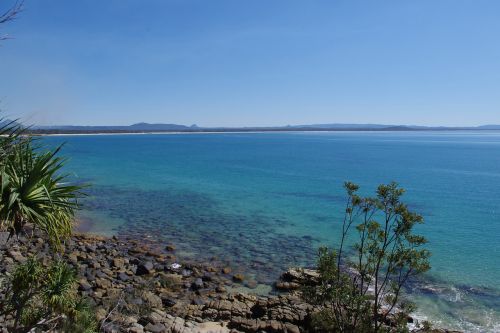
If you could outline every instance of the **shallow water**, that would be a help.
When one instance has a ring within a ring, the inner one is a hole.
[[[314,263],[315,251],[318,245],[335,245],[341,221],[342,206],[345,200],[342,185],[346,179],[358,183],[363,194],[371,194],[378,184],[395,180],[408,191],[405,197],[410,206],[424,216],[426,223],[416,229],[430,240],[433,268],[423,281],[414,281],[409,292],[421,306],[418,314],[449,327],[481,332],[500,330],[500,259],[500,132],[336,132],[330,133],[189,134],[163,135],[58,136],[42,138],[52,146],[66,141],[63,154],[71,158],[66,168],[80,181],[92,183],[81,217],[92,220],[92,230],[106,234],[132,234],[176,243],[178,256],[200,260],[214,258],[229,262],[260,283],[272,283],[283,269],[291,265],[310,265]]]

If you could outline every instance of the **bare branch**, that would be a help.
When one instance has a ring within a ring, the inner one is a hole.
[[[15,18],[23,9],[24,0],[17,0],[13,5],[1,14],[0,15],[0,24],[2,24],[6,23],[15,19]],[[0,39],[1,40],[9,39],[9,35],[2,35],[1,34]]]
[[[115,306],[111,309],[103,320],[102,320],[100,328],[101,331],[108,325],[112,323],[113,322],[107,323],[106,323],[107,321],[113,313],[113,312],[117,311],[120,306],[121,306],[124,299],[124,295],[122,291],[119,296],[119,298]]]

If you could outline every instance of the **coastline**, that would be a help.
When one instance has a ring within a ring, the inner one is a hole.
[[[153,244],[143,240],[101,236],[85,233],[75,233],[65,245],[60,255],[52,253],[43,239],[37,236],[8,244],[0,244],[0,260],[8,273],[16,263],[23,262],[28,255],[36,255],[40,258],[59,257],[73,265],[78,273],[79,293],[90,300],[95,308],[97,319],[101,321],[101,328],[106,327],[105,332],[201,332],[218,332],[222,333],[253,332],[299,333],[308,331],[311,324],[311,313],[318,311],[318,306],[307,303],[300,298],[299,290],[303,284],[315,283],[316,272],[309,270],[288,269],[275,284],[275,292],[270,295],[259,295],[246,285],[246,277],[215,261],[200,263],[179,261],[175,254],[176,249],[174,244]],[[444,330],[435,330],[432,332],[459,332]],[[119,306],[122,311],[112,311]]]
[[[218,332],[222,333],[237,332],[252,332],[265,331],[298,333],[304,331],[300,327],[306,323],[311,308],[304,304],[297,295],[259,296],[242,291],[246,276],[232,271],[231,267],[221,266],[216,262],[199,263],[183,262],[179,263],[175,255],[175,245],[169,244],[160,249],[153,244],[146,244],[145,240],[123,239],[94,235],[86,233],[75,233],[65,245],[61,254],[53,254],[42,238],[36,236],[31,239],[22,238],[19,242],[0,244],[0,261],[6,272],[12,271],[15,264],[24,262],[29,255],[35,255],[43,260],[53,257],[58,257],[71,264],[78,273],[78,289],[80,294],[90,300],[95,309],[96,317],[103,332],[186,332]],[[0,318],[0,329],[7,324],[6,318]],[[300,303],[304,306],[296,307]]]
[[[316,183],[310,181],[304,182],[305,186],[299,186],[302,184],[295,184],[295,185],[296,189],[286,187],[284,187],[283,193],[273,194],[270,198],[274,200],[276,198],[284,201],[281,202],[291,206],[282,205],[282,206],[275,205],[274,202],[267,207],[272,214],[269,214],[269,224],[276,228],[276,230],[269,228],[259,227],[262,225],[267,225],[267,219],[262,221],[262,224],[258,220],[248,213],[252,211],[253,207],[250,209],[242,210],[239,212],[235,210],[228,210],[223,212],[235,213],[227,216],[215,212],[220,211],[219,207],[214,207],[213,212],[210,210],[205,201],[201,201],[198,203],[196,195],[195,197],[188,194],[192,193],[187,191],[191,189],[191,184],[184,189],[177,186],[172,186],[171,188],[167,188],[167,186],[162,184],[153,190],[151,189],[151,185],[157,185],[157,183],[153,183],[153,179],[165,179],[170,176],[174,177],[189,176],[189,180],[194,179],[193,183],[200,182],[200,184],[207,184],[202,181],[215,179],[218,180],[217,186],[213,186],[213,189],[208,186],[203,186],[203,190],[206,191],[205,195],[200,199],[208,199],[213,198],[220,199],[219,202],[224,203],[233,203],[232,199],[227,201],[223,200],[231,197],[226,196],[232,192],[228,190],[218,184],[229,185],[235,184],[240,185],[244,185],[248,182],[242,177],[246,177],[254,171],[244,167],[246,166],[235,158],[234,166],[231,165],[232,168],[237,167],[242,167],[235,174],[238,178],[223,180],[221,181],[217,178],[218,174],[214,172],[207,172],[213,164],[200,163],[200,167],[208,166],[208,168],[199,169],[199,167],[191,169],[189,168],[177,168],[181,171],[178,172],[172,169],[176,166],[175,161],[177,159],[187,166],[191,165],[184,162],[188,161],[196,156],[196,162],[201,161],[209,161],[218,160],[225,161],[225,159],[219,159],[222,154],[218,154],[212,150],[207,151],[210,158],[205,158],[199,159],[200,150],[194,150],[188,149],[185,159],[182,154],[173,154],[176,150],[165,149],[166,153],[163,153],[163,143],[161,146],[162,150],[157,149],[153,146],[154,149],[149,150],[150,144],[150,139],[141,141],[143,141],[132,150],[127,149],[126,152],[132,151],[137,152],[141,152],[142,156],[141,162],[145,165],[154,165],[154,168],[149,169],[159,170],[159,172],[153,172],[154,177],[147,178],[146,181],[141,180],[137,182],[138,186],[137,187],[145,191],[143,192],[135,188],[131,188],[129,189],[120,187],[120,182],[109,182],[113,184],[103,190],[98,186],[103,182],[97,177],[95,181],[96,185],[94,194],[96,198],[99,198],[96,205],[90,208],[103,214],[103,218],[108,215],[115,217],[118,216],[128,223],[124,223],[123,227],[117,228],[116,229],[119,234],[126,235],[128,231],[137,235],[144,235],[148,232],[153,235],[165,235],[162,238],[170,242],[178,242],[178,254],[186,252],[193,255],[189,257],[198,257],[202,256],[208,259],[210,255],[214,253],[208,250],[212,247],[220,252],[227,249],[226,253],[231,254],[227,256],[227,262],[239,259],[241,263],[245,261],[253,264],[255,257],[263,262],[271,257],[275,257],[273,266],[279,268],[275,269],[270,279],[270,283],[279,276],[279,275],[287,266],[281,267],[278,264],[284,262],[280,256],[274,256],[272,247],[264,246],[267,244],[273,244],[273,242],[267,240],[267,235],[271,235],[275,236],[275,239],[281,241],[285,238],[277,231],[290,231],[290,234],[294,233],[294,235],[300,235],[300,232],[295,232],[294,226],[288,227],[288,225],[285,218],[289,218],[291,222],[295,222],[295,211],[290,208],[297,207],[302,207],[299,201],[316,203],[329,202],[327,203],[334,202],[335,197],[327,196],[330,193],[331,189],[325,190],[320,186],[316,187],[313,185]],[[436,274],[437,280],[431,281],[428,284],[423,281],[416,286],[418,290],[416,293],[423,297],[416,298],[419,302],[419,308],[422,314],[428,316],[433,321],[437,323],[442,318],[442,325],[445,327],[452,327],[456,329],[461,329],[468,331],[480,332],[482,327],[486,331],[494,332],[496,330],[491,328],[492,326],[490,322],[497,323],[497,317],[495,312],[491,315],[487,312],[483,311],[483,309],[495,311],[496,309],[496,302],[492,302],[494,296],[499,294],[497,293],[487,293],[490,291],[485,288],[477,288],[478,284],[471,283],[473,274],[478,272],[471,268],[464,266],[460,271],[463,275],[453,281],[444,279],[440,279],[440,270],[438,269]],[[111,159],[104,158],[100,160],[95,160],[99,163],[88,165],[84,163],[80,163],[80,160],[84,162],[87,155],[93,157],[101,158],[109,154],[111,157],[110,153],[116,146],[116,144],[109,145],[109,149],[105,149],[99,152],[99,154],[94,154],[94,150],[91,150],[93,146],[100,143],[111,142],[116,141],[114,139],[110,141],[106,137],[102,137],[102,141],[97,136],[95,139],[87,140],[75,138],[74,143],[72,147],[68,145],[67,149],[82,148],[81,152],[75,153],[76,159],[74,165],[77,174],[82,177],[92,177],[94,174],[98,176],[102,174],[107,176],[107,178],[103,178],[106,184],[108,179],[113,180],[112,176],[120,177],[122,174],[108,172],[107,171],[117,171],[122,169],[122,165],[120,163],[118,167],[103,167],[100,165],[106,165]],[[426,192],[421,190],[426,190],[425,186],[417,186],[411,179],[406,171],[402,172],[399,167],[392,169],[386,169],[382,163],[384,167],[375,168],[376,172],[373,173],[383,174],[381,170],[385,168],[387,174],[401,175],[397,177],[404,183],[411,187],[419,194],[425,194]],[[433,196],[432,195],[428,197],[432,200],[427,200],[413,199],[414,202],[420,204],[419,209],[427,209],[426,214],[435,213],[434,217],[431,217],[429,225],[433,225],[433,221],[439,222],[443,221],[448,217],[453,217],[459,214],[453,213],[446,215],[438,211],[430,212],[428,207],[435,207],[431,205]],[[265,190],[274,190],[276,183],[271,182],[272,178],[279,173],[275,172],[270,172],[266,169],[257,169],[258,172],[254,174],[259,177],[268,177],[261,179],[266,181],[269,186],[265,186]],[[189,141],[194,137],[185,135],[183,140],[181,135],[179,138],[175,139],[173,137],[158,136],[157,137],[151,136],[151,140],[159,140],[160,143],[173,141],[174,145],[171,146],[175,148],[178,141]],[[237,226],[240,224],[251,225],[247,223],[252,223],[251,228],[245,228],[249,231],[256,231],[255,233],[251,234],[247,232],[244,236],[239,236],[235,231],[227,232],[226,231],[231,229],[232,225]],[[240,139],[238,137],[253,138],[252,134],[246,135],[242,134],[233,136],[229,135],[225,136],[225,140],[230,143],[235,139],[237,139],[239,143],[241,141],[247,144],[249,139]],[[247,156],[260,156],[257,154],[252,154],[252,150],[246,149],[242,153],[234,156],[239,158],[243,157],[242,161],[247,161]],[[155,153],[165,158],[162,163],[151,164],[151,160],[146,157],[149,156],[156,156]],[[335,148],[342,152],[345,150],[341,146],[346,145],[346,141],[339,141],[337,145],[331,145],[332,150]],[[460,198],[467,198],[462,200],[464,201],[469,200],[474,203],[475,196],[460,193]],[[284,248],[290,249],[294,251],[293,253],[304,253],[299,247],[287,247],[287,243],[283,242]],[[469,163],[464,166],[460,165],[453,169],[453,172],[459,172],[463,169],[470,170]],[[256,192],[250,192],[246,198],[245,196],[245,202],[253,203],[253,195],[259,192],[255,191]],[[352,164],[348,164],[351,168],[343,173],[357,175],[359,171],[352,169]],[[263,134],[268,138],[275,138],[272,140],[281,140],[282,136],[278,134],[275,135],[271,134],[267,135]],[[212,140],[210,135],[205,136],[200,135],[197,140],[203,142],[206,140]],[[440,166],[447,166],[446,161],[449,158],[443,158],[438,160]],[[322,137],[330,143],[329,137],[335,134],[325,134],[323,135],[318,135],[318,137]],[[100,226],[104,225],[108,225],[107,219],[99,219],[95,220],[103,223],[99,223]],[[442,152],[450,147],[450,144],[447,143],[439,146],[444,148],[438,151]],[[474,176],[467,178],[467,181],[476,181],[480,184],[478,177]],[[336,158],[335,161],[339,167],[339,171],[343,172],[342,166],[343,160],[339,162]],[[373,136],[368,136],[368,140],[362,140],[363,144],[378,136],[378,134],[373,134]],[[284,154],[284,156],[278,155],[279,159],[285,160],[292,155],[289,154]],[[403,140],[405,142],[407,136],[414,136],[410,133],[403,133],[399,136],[404,137]],[[185,208],[180,210],[183,212],[176,211],[177,204],[183,204]],[[419,148],[421,143],[423,143],[428,146],[427,140],[416,140]],[[447,174],[453,175],[453,173],[447,170],[438,172],[443,174],[443,178]],[[271,164],[265,166],[270,169],[280,165],[272,162]],[[254,245],[260,249],[259,251],[249,251],[253,248],[246,245]],[[141,138],[145,139],[145,137],[139,137],[129,136],[129,142],[135,142],[134,138]],[[294,184],[291,177],[283,177],[282,179],[290,182],[290,184]],[[492,208],[492,205],[475,205],[476,207],[485,208]],[[360,135],[356,135],[355,142],[357,145],[359,142],[358,137],[364,137],[365,133]],[[72,138],[68,137],[66,138],[56,139],[62,141],[68,141],[71,143]],[[120,161],[124,161],[134,155],[124,155]],[[449,184],[456,188],[461,182],[450,182]],[[439,256],[440,260],[447,260],[446,252],[444,255],[440,254]],[[371,176],[366,178],[374,181],[379,179],[381,176],[373,177]],[[468,209],[465,213],[472,213],[468,216],[476,216],[480,217],[482,215],[472,215],[473,210]],[[403,152],[402,155],[412,155],[412,149],[409,149],[408,152]],[[430,133],[422,133],[422,136],[430,135],[434,141],[434,134]],[[464,140],[468,145],[475,142],[477,140]],[[199,176],[194,171],[199,172],[197,171],[203,170],[203,177]],[[346,138],[352,134],[340,134],[339,137]],[[393,133],[389,133],[382,138],[385,139],[393,136]],[[275,206],[283,209],[280,211],[271,211]],[[248,240],[248,243],[252,242],[254,243],[248,244],[236,241],[240,239],[244,241]],[[434,165],[435,161],[432,160],[425,163],[429,165]],[[291,165],[286,167],[295,171],[295,165]],[[252,162],[247,164],[252,167],[259,166]],[[318,173],[318,175],[324,179],[323,175],[329,175],[326,173]],[[127,177],[123,178],[124,181],[130,182],[131,178]],[[307,142],[307,134],[303,134],[304,142]],[[187,214],[186,211],[187,208],[191,210],[192,208],[192,214]],[[306,156],[310,161],[313,154],[307,154]],[[440,178],[429,178],[427,182],[433,181]],[[493,141],[488,138],[486,139],[477,139],[481,141]],[[492,179],[491,186],[496,185],[495,179]],[[216,163],[217,167],[224,166],[223,163]],[[257,279],[253,278],[260,283],[263,283],[263,279]],[[454,140],[453,138],[449,139],[447,135],[445,135],[445,140]],[[492,150],[499,146],[494,146],[488,145]],[[266,231],[266,229],[272,231],[266,234],[261,231]],[[234,254],[241,254],[245,255],[245,257],[241,256],[234,256]],[[482,171],[496,171],[491,169],[479,170]],[[456,198],[455,202],[460,203],[461,199]],[[452,203],[452,200],[444,200],[444,202]],[[224,236],[220,237],[217,237],[216,232]],[[366,153],[369,149],[363,149],[362,152]],[[248,180],[254,180],[259,178],[252,177]],[[234,249],[238,249],[238,246],[241,251],[231,251]],[[308,261],[305,265],[312,264],[312,261]],[[204,148],[207,146],[203,144],[199,147]],[[368,144],[367,147],[372,149],[372,145]],[[467,257],[469,256],[461,254],[460,257]],[[347,146],[349,150],[353,146],[347,145]],[[485,159],[485,161],[494,161],[491,159]],[[418,172],[423,172],[420,170],[413,172],[419,174]],[[177,195],[166,194],[169,193],[177,193]],[[463,204],[462,207],[468,207],[467,204]],[[119,144],[122,141],[117,139],[116,140]],[[489,270],[490,272],[485,272],[491,275],[491,271],[495,270]],[[128,167],[128,164],[124,164],[123,167]],[[123,136],[123,140],[125,141],[127,137]],[[441,194],[447,193],[445,189]],[[217,253],[218,258],[223,258]],[[387,147],[395,147],[392,144]],[[302,227],[302,225],[298,223],[298,227]],[[314,250],[314,246],[308,247]],[[482,218],[484,221],[485,217],[483,214]],[[197,227],[200,225],[204,225],[204,227]],[[240,244],[233,244],[228,242],[238,243]],[[243,178],[245,181],[238,181]],[[432,246],[438,243],[433,242]],[[481,132],[476,135],[481,136]],[[295,202],[297,206],[292,206]],[[482,258],[487,258],[484,254]],[[464,284],[459,284],[462,280]],[[397,145],[404,146],[399,144],[397,140]],[[386,147],[385,142],[382,146]],[[267,154],[268,150],[263,151]],[[462,179],[466,180],[465,175]],[[436,134],[437,137],[442,134]],[[472,137],[477,134],[471,134]],[[379,144],[378,140],[375,144]],[[435,148],[434,144],[431,148]],[[429,150],[425,150],[426,154]],[[424,153],[418,158],[420,159]],[[220,245],[218,249],[216,245]],[[463,135],[468,137],[468,134]],[[224,134],[219,137],[224,137]],[[404,160],[402,165],[405,165]],[[450,246],[451,250],[454,247]],[[493,269],[496,267],[493,264]],[[463,274],[464,270],[467,273]],[[487,313],[487,316],[482,314]],[[449,156],[439,154],[442,156]],[[193,194],[199,192],[192,192]],[[321,197],[322,194],[326,196]],[[293,146],[292,151],[295,149]],[[246,258],[247,254],[249,259]],[[294,135],[297,137],[300,135]],[[316,136],[315,134],[310,136]],[[99,148],[101,146],[95,146]],[[110,165],[114,165],[112,162]],[[225,170],[223,167],[221,170]],[[281,171],[278,167],[278,171]],[[305,171],[309,173],[309,170]],[[313,173],[312,176],[316,176]],[[345,179],[345,175],[344,177],[341,179]],[[220,197],[214,194],[220,195]],[[449,198],[455,198],[454,196]],[[259,200],[254,202],[260,202]],[[435,202],[441,202],[440,200]],[[460,210],[456,210],[457,213]],[[316,216],[315,214],[310,216]],[[469,230],[464,228],[463,230]],[[413,293],[410,297],[413,297]],[[442,317],[439,317],[442,313]],[[165,140],[161,139],[164,137]],[[414,135],[419,135],[418,133]],[[312,177],[307,179],[312,179]],[[290,209],[285,209],[285,207]],[[320,223],[317,224],[321,226]],[[107,173],[104,173],[105,170]],[[408,174],[412,175],[413,173]],[[317,243],[312,244],[316,245]],[[187,242],[191,241],[191,243]],[[284,229],[277,229],[282,228]],[[462,323],[464,324],[457,324]]]
[[[90,232],[95,224],[91,219],[79,216],[75,218],[73,225],[73,231],[78,234],[85,234],[90,235],[94,233]]]
[[[28,132],[34,136],[92,136],[115,135],[170,135],[193,134],[251,134],[274,133],[360,133],[365,132],[369,133],[378,132],[384,133],[391,132],[397,133],[406,132],[430,133],[435,132],[493,132],[500,133],[500,129],[489,129],[453,128],[419,129],[406,128],[402,129],[385,128],[379,129],[324,129],[317,128],[313,129],[272,129],[268,130],[264,129],[246,130],[242,129],[228,130],[188,130],[184,131],[180,130],[140,131],[98,131],[94,132],[90,131],[58,131],[54,133],[36,130]]]
[[[124,135],[185,135],[208,134],[254,134],[277,133],[324,133],[333,132],[337,133],[362,132],[371,132],[371,130],[350,130],[346,131],[328,130],[295,130],[293,131],[162,131],[140,132],[109,132],[87,133],[53,133],[35,134],[35,136],[101,136]],[[414,132],[412,129],[407,132]],[[392,131],[395,132],[405,132],[403,131]],[[384,131],[387,132],[393,132],[391,131]]]

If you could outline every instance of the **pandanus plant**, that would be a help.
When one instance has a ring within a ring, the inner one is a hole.
[[[12,151],[15,146],[25,140],[26,136],[25,138],[22,134],[24,133],[24,128],[15,120],[10,120],[0,117],[0,165],[3,165],[7,157]]]
[[[16,267],[9,279],[10,283],[8,288],[3,289],[4,296],[0,303],[0,315],[10,315],[14,320],[11,328],[11,332],[56,331],[82,333],[94,333],[96,329],[96,322],[90,307],[86,300],[78,296],[76,285],[76,275],[74,269],[62,261],[53,261],[48,266],[44,266],[41,261],[33,257],[29,257],[26,262]]]
[[[9,236],[17,235],[25,229],[26,224],[31,224],[34,228],[38,228],[47,234],[52,244],[59,245],[64,238],[70,236],[72,229],[72,223],[75,211],[78,207],[77,199],[80,194],[81,187],[66,183],[67,175],[60,172],[65,160],[56,156],[60,148],[53,151],[42,151],[34,146],[32,140],[28,140],[14,144],[0,167],[0,229],[11,231]]]

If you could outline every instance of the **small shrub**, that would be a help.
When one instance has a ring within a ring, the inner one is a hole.
[[[13,331],[29,331],[35,328],[48,330],[57,328],[72,327],[71,332],[78,332],[87,333],[94,332],[96,328],[96,323],[89,305],[77,295],[75,272],[69,265],[61,261],[53,261],[46,267],[42,265],[41,261],[31,256],[26,262],[17,266],[9,280],[4,286],[2,291],[5,296],[0,302],[0,308],[5,315],[11,315],[14,319],[12,325]]]
[[[430,253],[422,247],[427,243],[425,237],[413,234],[413,226],[424,222],[422,216],[411,211],[400,199],[404,192],[396,183],[378,186],[375,197],[361,197],[357,195],[359,187],[348,181],[345,185],[347,199],[339,247],[335,250],[320,248],[318,258],[318,268],[320,279],[318,285],[305,288],[303,294],[306,299],[322,306],[322,310],[312,316],[313,329],[323,332],[379,332],[383,331],[406,332],[407,314],[413,310],[413,304],[401,300],[403,288],[409,279],[430,269],[429,261]],[[345,247],[351,235],[355,236],[353,255],[345,256]]]

